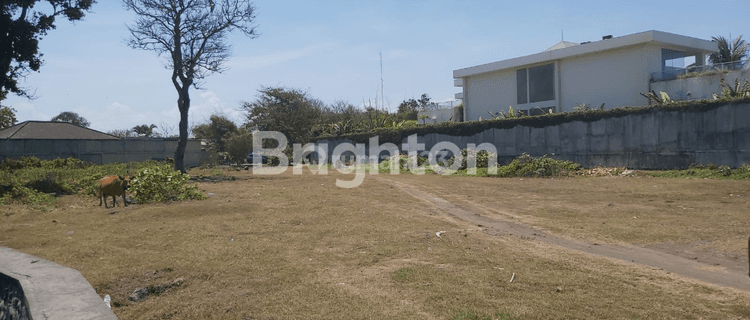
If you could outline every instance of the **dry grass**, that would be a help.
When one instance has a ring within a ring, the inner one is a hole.
[[[389,184],[366,178],[362,186],[350,190],[334,187],[335,178],[352,179],[331,172],[326,176],[311,175],[307,170],[304,175],[257,176],[246,172],[236,173],[241,180],[201,184],[201,188],[216,195],[208,200],[102,209],[93,198],[65,197],[49,212],[30,211],[20,206],[3,207],[0,228],[0,244],[33,254],[79,270],[102,296],[107,293],[113,297],[113,309],[120,319],[451,319],[470,316],[497,318],[606,318],[737,319],[750,317],[750,293],[701,283],[661,271],[510,237],[494,237],[460,221],[451,221],[433,211],[426,203],[402,193]],[[623,182],[608,178],[544,179],[506,179],[401,175],[387,178],[404,179],[458,203],[508,208],[506,213],[563,234],[629,242],[644,235],[649,242],[700,237],[728,238],[747,229],[746,218],[740,220],[736,198],[697,197],[695,193],[731,189],[749,197],[748,182],[634,179]],[[182,276],[184,284],[136,304],[126,298],[137,287],[169,282]],[[708,218],[715,222],[736,222],[722,237],[720,226],[695,228],[691,223]],[[631,230],[646,229],[635,235],[615,230],[617,226],[632,226]],[[712,204],[725,209],[708,211]],[[626,218],[636,211],[639,219]],[[675,210],[663,210],[669,203]],[[437,238],[436,231],[448,231]],[[677,205],[695,209],[676,209]]]
[[[426,190],[432,190],[453,203],[479,209],[497,218],[514,218],[521,222],[542,228],[558,235],[592,242],[629,243],[644,245],[653,245],[665,243],[684,244],[693,244],[695,248],[712,251],[719,255],[743,261],[747,267],[747,238],[750,234],[750,180],[734,180],[655,178],[645,176],[633,177],[563,178],[545,179],[511,178],[506,179],[401,175],[397,177]]]

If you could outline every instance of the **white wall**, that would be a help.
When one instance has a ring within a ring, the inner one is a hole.
[[[665,92],[669,95],[671,99],[679,101],[682,100],[707,99],[712,99],[712,93],[722,97],[722,88],[720,84],[720,79],[725,79],[729,85],[734,85],[735,79],[739,79],[741,83],[746,80],[750,80],[750,71],[746,70],[735,71],[724,74],[719,74],[664,81],[651,83],[651,89],[657,92]]]
[[[580,104],[588,104],[592,107],[597,107],[604,103],[606,108],[647,105],[647,100],[639,93],[648,91],[651,72],[661,71],[661,48],[654,46],[641,45],[622,49],[592,54],[573,58],[560,61],[561,100],[562,106],[558,111],[572,111],[573,107]]]
[[[649,91],[649,84],[651,73],[661,71],[661,46],[643,44],[636,46],[602,52],[556,61],[555,76],[555,95],[558,99],[535,103],[517,104],[516,77],[516,69],[531,67],[536,65],[524,66],[464,78],[464,103],[466,107],[465,121],[491,118],[488,112],[508,111],[510,105],[517,110],[555,106],[556,112],[571,111],[576,105],[589,103],[591,107],[597,107],[604,103],[606,108],[647,105],[648,101],[640,93]],[[551,63],[548,61],[541,64]]]
[[[465,116],[464,121],[478,120],[480,115],[484,120],[492,117],[487,112],[508,111],[508,107],[512,105],[515,109],[517,104],[516,89],[516,70],[512,69],[493,73],[478,75],[466,78],[464,82],[464,86],[465,90],[464,94]]]

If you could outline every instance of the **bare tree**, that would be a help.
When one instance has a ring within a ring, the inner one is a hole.
[[[175,127],[165,122],[161,122],[159,126],[157,128],[159,129],[158,132],[159,135],[164,138],[169,138],[177,136],[173,133],[175,132]]]
[[[228,58],[231,47],[226,41],[227,34],[238,29],[251,39],[257,37],[256,27],[253,23],[255,19],[255,8],[252,2],[244,0],[123,0],[125,7],[138,15],[135,25],[127,25],[131,35],[128,43],[131,48],[155,51],[158,55],[169,53],[167,69],[172,70],[171,80],[178,93],[178,107],[180,111],[179,133],[180,137],[175,154],[175,168],[185,173],[184,156],[188,135],[188,113],[190,106],[189,90],[191,86],[199,89],[200,80],[213,73],[220,73],[225,70],[221,65]]]

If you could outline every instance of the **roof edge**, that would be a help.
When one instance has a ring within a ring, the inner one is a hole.
[[[711,41],[654,30],[650,30],[642,32],[609,39],[601,40],[580,45],[542,52],[520,57],[503,60],[471,67],[464,68],[453,71],[453,78],[459,78],[529,65],[573,57],[599,52],[608,51],[648,43],[660,43],[692,49],[696,51],[713,52],[717,50],[717,44]]]

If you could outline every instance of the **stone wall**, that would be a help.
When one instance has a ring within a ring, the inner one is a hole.
[[[499,155],[499,162],[505,164],[524,153],[536,156],[548,155],[554,158],[574,161],[586,167],[603,166],[625,166],[632,169],[672,169],[685,168],[693,164],[712,164],[736,167],[750,162],[750,104],[728,104],[704,112],[662,111],[609,118],[591,122],[576,121],[540,128],[517,126],[510,129],[490,129],[472,136],[452,136],[434,133],[418,137],[418,143],[425,143],[425,149],[430,150],[436,143],[444,141],[454,143],[460,148],[466,148],[468,143],[480,144],[486,142],[494,145]],[[352,141],[342,140],[321,140],[317,143],[328,143],[329,160],[336,145]],[[400,151],[405,152],[404,145],[399,145]]]
[[[150,139],[96,140],[0,140],[0,160],[7,158],[19,158],[25,156],[34,156],[41,159],[65,158],[72,157],[99,164],[118,162],[142,161],[150,159],[158,159],[173,158],[178,143],[177,139]],[[188,140],[184,162],[186,166],[199,166],[201,159],[201,146],[199,140]]]

